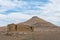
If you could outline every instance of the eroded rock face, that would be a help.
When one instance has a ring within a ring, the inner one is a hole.
[[[18,25],[17,26],[17,31],[21,31],[26,32],[33,31],[33,27],[28,25],[22,24]]]
[[[19,25],[13,24],[9,24],[7,27],[8,30],[6,31],[11,32],[32,32],[33,31],[33,27],[28,25],[21,24]]]
[[[7,31],[10,32],[16,31],[16,29],[17,25],[15,24],[9,24],[7,27]]]

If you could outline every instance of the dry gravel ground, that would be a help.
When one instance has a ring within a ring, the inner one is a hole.
[[[0,36],[0,40],[34,40],[32,38],[32,34],[24,34],[12,33],[8,34],[4,32],[2,33],[1,31]]]
[[[60,40],[60,32],[40,32],[42,33],[39,32],[37,33],[35,33],[34,36],[34,40]]]
[[[0,35],[0,40],[60,40],[60,29],[48,29],[42,28],[44,29],[35,29],[40,31],[35,31],[32,33],[26,34],[22,34],[14,33],[16,34],[10,33],[12,34],[7,34],[6,32],[2,32],[1,30]]]

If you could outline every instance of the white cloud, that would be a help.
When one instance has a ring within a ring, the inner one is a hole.
[[[27,4],[27,3],[23,1],[19,1],[15,0],[14,1],[8,0],[0,0],[0,13],[2,13],[8,10],[18,8],[23,8],[21,7]]]
[[[34,15],[36,15],[44,19],[53,23],[57,25],[60,25],[60,24],[57,23],[60,22],[60,0],[50,0],[51,2],[44,5],[45,4],[41,3],[45,6],[38,6],[39,4],[38,2],[37,4],[35,3],[28,4],[27,2],[14,0],[15,1],[5,0],[0,0],[0,4],[2,7],[0,7],[1,8],[0,11],[1,12],[3,12],[9,9],[14,9],[15,7],[20,8],[21,8],[25,9],[24,12],[18,12],[14,13],[16,12],[12,13],[8,14],[9,15],[0,14],[0,21],[1,25],[5,25],[3,24],[6,23],[4,24],[13,23],[20,22],[29,18],[33,16]],[[41,9],[43,10],[25,10],[28,8],[30,8],[32,4],[34,5],[36,6],[34,7]],[[6,21],[6,22],[2,22],[5,21]],[[37,5],[35,5],[35,4],[36,4]],[[24,6],[25,6],[25,7],[24,8]],[[28,6],[28,7],[27,8],[27,6]],[[27,14],[28,14],[28,15],[27,16]],[[30,14],[31,14],[31,15],[30,16]]]
[[[0,15],[0,25],[2,26],[12,23],[19,23],[25,21],[31,17],[30,15],[23,14],[20,12],[15,12],[17,13],[12,13],[7,15],[1,14]]]
[[[40,17],[44,18],[44,19],[49,21],[57,25],[60,25],[60,24],[57,23],[60,23],[60,0],[51,0],[51,3],[47,4],[43,7],[42,6],[43,10],[41,10],[41,15],[40,13],[41,16]]]
[[[8,8],[12,8],[20,5],[21,6],[25,4],[25,2],[21,1],[18,2],[14,1],[4,0],[0,0],[0,5],[1,5]]]

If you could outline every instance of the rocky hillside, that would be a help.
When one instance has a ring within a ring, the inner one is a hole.
[[[57,27],[57,26],[51,23],[44,20],[43,19],[36,16],[33,16],[32,18],[22,23],[18,23],[20,24],[24,24],[36,27]]]

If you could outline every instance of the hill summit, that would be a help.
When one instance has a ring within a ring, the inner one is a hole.
[[[26,21],[21,24],[24,24],[36,27],[55,27],[57,26],[53,24],[44,20],[43,19],[36,16],[33,16],[33,17]]]
[[[42,23],[43,22],[47,22],[42,19],[36,16],[34,16],[25,22],[23,23],[31,25],[39,22]]]

